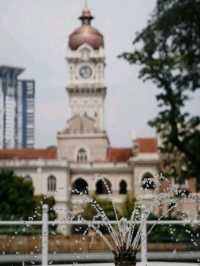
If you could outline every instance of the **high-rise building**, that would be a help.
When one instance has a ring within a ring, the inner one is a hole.
[[[35,113],[34,103],[35,95],[35,84],[34,80],[21,80],[17,78],[25,69],[15,67],[7,66],[0,66],[0,148],[34,148],[34,133],[35,123],[34,119]]]

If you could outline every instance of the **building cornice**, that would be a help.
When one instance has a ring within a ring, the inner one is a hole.
[[[27,168],[33,169],[38,168],[61,168],[65,169],[69,167],[69,165],[67,161],[65,160],[39,160],[41,159],[35,160],[23,160],[13,159],[11,160],[0,160],[0,168],[13,168],[15,169],[24,168],[22,169]]]
[[[70,172],[74,174],[76,174],[83,173],[81,174],[89,173],[93,173],[97,174],[97,173],[101,174],[106,173],[132,173],[132,168],[129,164],[125,163],[118,163],[104,162],[92,163],[82,164],[70,162]]]
[[[129,163],[134,165],[135,166],[139,165],[152,164],[160,164],[160,157],[158,153],[146,153],[142,154],[142,153],[136,156],[132,157],[129,159]]]
[[[60,139],[88,139],[88,138],[93,139],[106,139],[104,138],[108,139],[108,137],[106,133],[107,132],[99,132],[83,133],[68,133],[58,132],[57,137]]]

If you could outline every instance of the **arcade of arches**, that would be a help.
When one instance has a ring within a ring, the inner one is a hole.
[[[97,195],[101,195],[112,194],[113,190],[113,189],[111,181],[105,178],[104,178],[97,180],[95,184],[95,194]],[[90,188],[88,182],[81,177],[79,177],[73,182],[72,187],[72,195],[89,194]],[[141,181],[141,189],[148,190],[153,190],[156,188],[156,184],[155,180],[153,176],[149,171],[142,176]],[[118,186],[117,192],[121,195],[126,195],[128,192],[128,185],[126,181],[122,179],[119,183]]]

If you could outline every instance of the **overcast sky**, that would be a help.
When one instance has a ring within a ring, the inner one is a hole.
[[[65,89],[68,79],[68,69],[65,59],[67,52],[68,35],[81,24],[77,19],[81,12],[84,5],[84,0],[0,0],[0,64],[12,65],[27,68],[21,78],[28,78],[35,79],[36,83],[36,147],[44,147],[56,144],[56,135],[57,131],[64,128],[66,121],[69,116],[68,103],[67,95]],[[129,146],[131,143],[131,137],[134,133],[138,137],[155,136],[154,130],[147,125],[147,121],[154,117],[157,111],[155,98],[156,88],[150,83],[143,83],[138,78],[138,68],[129,65],[124,60],[116,58],[121,52],[130,50],[132,41],[136,32],[142,29],[145,25],[155,5],[156,0],[88,0],[91,9],[93,14],[96,18],[93,24],[104,34],[107,60],[106,77],[106,84],[108,88],[108,93],[106,101],[106,128],[113,146]],[[198,97],[190,107],[196,113],[199,99]]]

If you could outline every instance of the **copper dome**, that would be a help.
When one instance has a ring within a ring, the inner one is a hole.
[[[94,49],[99,49],[99,48],[104,46],[104,39],[102,34],[97,30],[93,27],[91,26],[91,22],[93,19],[94,18],[91,13],[89,9],[85,8],[82,13],[81,17],[78,18],[82,21],[82,26],[80,27],[70,34],[69,39],[69,47],[73,50],[77,50],[82,44],[86,43],[92,47]]]

